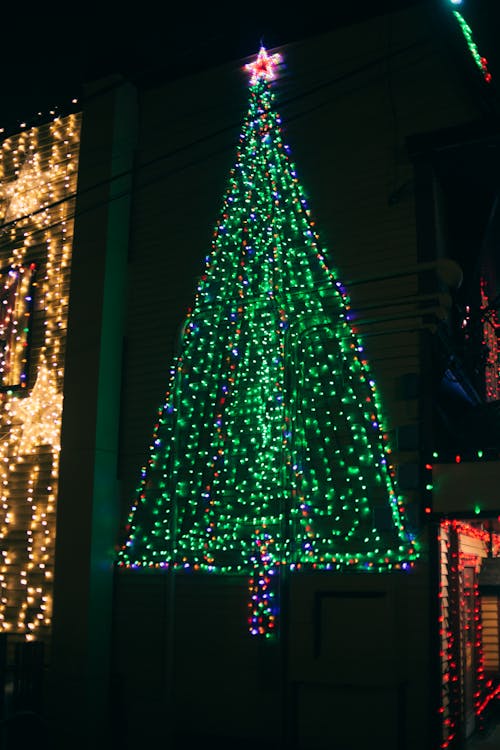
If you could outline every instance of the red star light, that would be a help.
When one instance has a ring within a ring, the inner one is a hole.
[[[250,81],[251,85],[256,84],[260,79],[271,80],[274,78],[275,74],[274,68],[281,62],[281,56],[278,54],[268,55],[265,48],[261,47],[255,61],[246,65],[245,64],[245,69],[251,73],[251,77]]]

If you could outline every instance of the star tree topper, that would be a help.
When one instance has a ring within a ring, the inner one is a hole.
[[[282,58],[279,54],[268,55],[266,49],[262,46],[259,51],[258,55],[254,62],[245,65],[245,70],[249,71],[251,75],[250,84],[254,85],[261,79],[269,81],[275,77],[275,67],[280,63]]]

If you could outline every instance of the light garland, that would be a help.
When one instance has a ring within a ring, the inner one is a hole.
[[[7,138],[0,147],[0,265],[5,271],[0,278],[0,339],[5,342],[0,359],[0,426],[2,437],[0,444],[0,630],[17,634],[28,640],[46,638],[50,634],[57,492],[58,484],[65,338],[66,330],[80,126],[80,115],[73,114]]]
[[[496,558],[500,553],[500,535],[473,526],[465,521],[453,520],[441,521],[438,539],[440,551],[440,570],[447,569],[447,579],[441,575],[439,583],[439,633],[441,641],[442,679],[441,694],[442,702],[439,710],[442,724],[442,738],[439,748],[443,750],[452,747],[458,732],[458,724],[461,713],[460,665],[461,633],[462,629],[461,618],[471,607],[467,600],[472,600],[472,609],[471,616],[473,621],[475,665],[474,711],[478,729],[482,729],[485,708],[498,693],[493,683],[485,678],[482,636],[481,605],[478,582],[476,577],[469,592],[464,577],[464,570],[466,566],[474,568],[477,574],[491,542],[491,553]],[[465,538],[473,540],[481,546],[477,555],[464,552],[461,542]]]
[[[453,10],[452,12],[456,19],[467,44],[472,57],[476,65],[479,69],[486,83],[490,83],[492,79],[492,76],[488,69],[488,62],[486,58],[480,54],[477,46],[474,40],[472,30],[461,13],[457,10]],[[457,5],[462,3],[455,0],[451,0],[452,4]]]
[[[500,400],[500,346],[499,342],[500,330],[500,325],[497,310],[490,307],[490,302],[487,290],[487,283],[485,279],[481,277],[480,282],[480,298],[482,317],[482,327],[483,337],[482,344],[486,352],[485,373],[485,393],[487,402]]]
[[[277,630],[279,579],[285,565],[290,571],[359,569],[369,571],[411,568],[419,553],[411,534],[406,530],[404,502],[397,492],[388,437],[382,428],[378,393],[361,342],[348,322],[349,301],[345,290],[327,266],[316,229],[285,144],[270,85],[279,57],[262,51],[250,66],[250,102],[221,214],[194,302],[183,330],[181,352],[171,372],[170,385],[154,431],[149,464],[143,468],[141,485],[131,511],[118,565],[134,568],[164,568],[250,575],[249,629],[252,634],[269,636]],[[376,512],[389,512],[383,528],[377,523]]]

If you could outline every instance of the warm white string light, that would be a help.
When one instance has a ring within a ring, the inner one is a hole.
[[[0,339],[2,322],[13,344],[3,352],[5,361],[0,369],[0,555],[0,630],[18,633],[28,640],[44,637],[50,627],[55,534],[55,514],[58,484],[64,360],[73,228],[74,199],[78,162],[80,115],[73,114],[6,139],[0,147],[0,219],[4,224],[0,229],[0,294],[9,306],[9,313],[0,318]],[[32,336],[29,366],[23,383],[20,375],[27,367],[28,333]],[[19,275],[16,288],[6,288],[9,273]],[[33,294],[31,315],[28,308]]]

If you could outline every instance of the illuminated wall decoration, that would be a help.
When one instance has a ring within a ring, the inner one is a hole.
[[[500,325],[497,310],[491,307],[485,279],[480,279],[480,286],[483,342],[482,342],[486,352],[485,373],[485,393],[487,401],[493,401],[500,400],[500,346],[499,342],[500,332]]]
[[[442,729],[441,750],[455,747],[462,730],[460,726],[462,719],[465,686],[464,665],[468,660],[468,654],[473,653],[474,689],[473,698],[476,729],[482,729],[485,709],[498,692],[498,687],[491,679],[487,680],[485,675],[482,637],[481,604],[477,574],[490,546],[492,555],[497,558],[500,553],[500,536],[463,521],[447,520],[441,523],[439,532],[440,570],[439,612],[441,672],[442,676],[440,713]]]
[[[256,61],[246,67],[251,76],[249,109],[243,124],[237,156],[194,303],[184,327],[180,353],[172,369],[165,405],[159,411],[148,465],[143,469],[141,487],[131,510],[125,541],[119,555],[119,565],[135,568],[155,568],[249,575],[249,627],[251,634],[269,636],[277,627],[280,571],[360,569],[370,571],[410,568],[419,553],[405,523],[405,507],[395,484],[388,437],[382,426],[378,393],[362,345],[349,323],[349,301],[345,290],[327,265],[316,229],[283,138],[271,87],[280,57],[261,50]]]
[[[50,632],[56,508],[58,484],[64,357],[79,145],[80,115],[73,114],[7,138],[0,146],[0,279],[0,337],[2,344],[0,355],[0,483],[0,629],[28,640],[47,638]]]
[[[476,65],[479,69],[484,79],[488,84],[492,81],[492,76],[488,69],[488,62],[486,58],[481,55],[474,40],[472,29],[466,21],[463,15],[457,10],[453,10],[452,12],[458,23],[472,57]],[[461,5],[463,0],[450,0],[451,4],[456,5]]]

